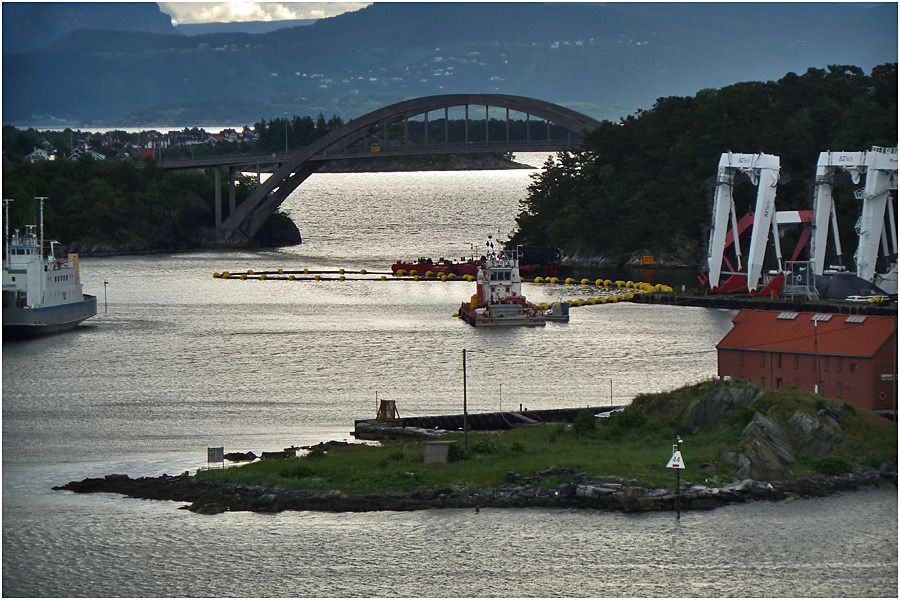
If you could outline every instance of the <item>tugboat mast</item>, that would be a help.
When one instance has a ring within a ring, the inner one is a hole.
[[[9,263],[9,204],[13,202],[13,199],[3,199],[4,209],[5,240],[5,255],[7,263]]]

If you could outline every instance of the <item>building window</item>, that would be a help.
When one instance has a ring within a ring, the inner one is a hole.
[[[852,372],[856,370],[859,363],[851,362],[849,366],[849,370]]]
[[[840,398],[844,397],[843,396],[843,386],[842,382],[837,382],[836,385],[836,396]]]
[[[760,354],[760,367],[765,367],[766,365],[766,355],[763,351]]]
[[[828,357],[827,355],[822,357],[822,367],[823,371],[828,371],[829,369],[829,355]]]
[[[776,359],[777,363],[776,364],[777,368],[782,368],[782,355],[783,354],[780,353],[776,354]]]
[[[842,364],[843,362],[842,357],[836,357],[836,371],[838,372],[842,372]]]
[[[738,352],[738,358],[739,366],[743,367],[744,365],[745,355],[745,351],[741,350],[739,351]]]
[[[793,365],[795,370],[799,369],[799,362],[800,364],[799,358],[800,358],[799,354],[794,354],[793,357]]]

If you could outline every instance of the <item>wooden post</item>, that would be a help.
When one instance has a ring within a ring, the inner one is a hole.
[[[462,349],[462,356],[463,378],[463,406],[464,428],[464,448],[468,450],[468,428],[467,405],[467,399],[466,366],[466,349]]]

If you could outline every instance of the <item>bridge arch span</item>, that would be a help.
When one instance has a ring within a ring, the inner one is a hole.
[[[223,239],[232,242],[244,242],[252,238],[269,216],[288,196],[326,161],[351,157],[345,150],[367,136],[374,126],[385,127],[432,111],[460,106],[475,106],[496,107],[519,112],[542,119],[553,124],[581,138],[598,127],[600,122],[588,116],[557,104],[522,96],[495,94],[450,94],[423,97],[402,101],[376,110],[350,121],[289,158],[264,182],[260,183],[251,195],[223,222],[219,233]],[[487,144],[487,138],[483,144],[456,146],[444,148],[458,152],[498,152],[524,149],[521,143],[511,145],[509,141]],[[420,146],[415,148],[391,149],[393,155],[430,153],[436,147]],[[534,148],[540,150],[562,150],[572,144],[558,141],[553,142],[549,139]],[[379,156],[378,154],[358,155],[353,156]]]

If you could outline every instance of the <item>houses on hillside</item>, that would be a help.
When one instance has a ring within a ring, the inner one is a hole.
[[[893,414],[896,409],[897,343],[897,316],[884,316],[760,310],[742,310],[733,320],[734,327],[717,345],[719,375],[742,379],[765,388],[777,389],[792,386],[805,391],[816,392],[825,397],[854,404],[875,411]]]
[[[100,160],[108,158],[129,158],[150,159],[158,156],[161,151],[168,148],[202,145],[213,146],[220,144],[239,143],[253,144],[258,138],[257,134],[250,128],[245,126],[240,130],[228,128],[212,134],[201,128],[188,128],[164,133],[156,130],[150,130],[134,133],[118,130],[71,140],[69,152],[55,149],[46,141],[24,158],[25,162],[31,163],[62,158],[69,160],[77,160],[84,157]]]

